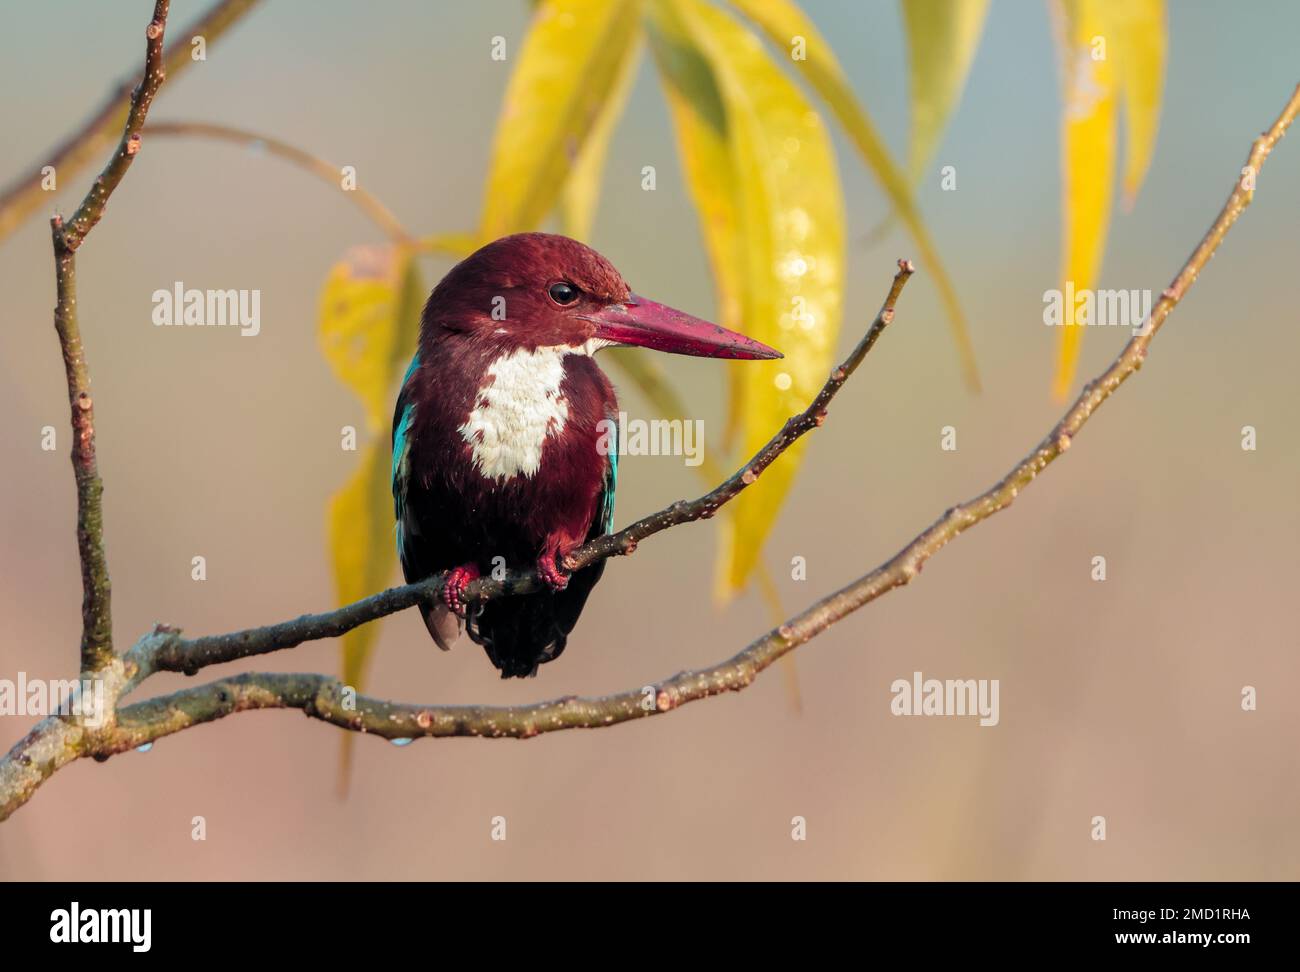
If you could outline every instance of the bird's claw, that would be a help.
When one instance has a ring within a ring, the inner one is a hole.
[[[556,557],[552,554],[544,554],[538,559],[537,570],[539,577],[553,593],[564,590],[569,583],[570,573],[558,566]]]
[[[454,568],[448,574],[440,595],[444,604],[463,620],[466,616],[467,605],[464,600],[464,595],[466,587],[480,576],[478,567],[471,563]]]

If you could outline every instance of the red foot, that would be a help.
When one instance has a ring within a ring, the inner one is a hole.
[[[469,583],[478,578],[480,574],[478,567],[471,563],[450,570],[440,596],[445,605],[463,619],[466,615],[466,605],[463,600],[465,589]]]
[[[549,550],[543,552],[537,563],[537,569],[540,579],[554,592],[562,591],[567,587],[571,574],[557,565],[557,553]]]

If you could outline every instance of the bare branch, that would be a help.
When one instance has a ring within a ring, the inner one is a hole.
[[[264,149],[269,153],[298,167],[337,188],[341,172],[339,167],[309,152],[276,138],[225,125],[200,122],[155,122],[146,126],[145,132],[152,136],[203,137]],[[476,248],[481,241],[472,234],[444,233],[413,237],[390,210],[373,194],[356,185],[346,194],[379,229],[394,243],[417,253],[434,253],[461,259]]]
[[[71,454],[77,490],[77,538],[82,580],[82,635],[79,657],[82,670],[90,671],[102,667],[112,656],[111,587],[103,537],[102,481],[99,475],[96,456],[93,402],[90,392],[90,381],[77,317],[74,255],[59,244],[59,221],[56,216],[54,227],[57,291],[55,322],[63,356],[71,410],[72,441]]]
[[[347,688],[325,675],[246,674],[122,708],[103,730],[92,730],[64,717],[44,720],[0,761],[0,821],[22,805],[53,771],[80,755],[104,758],[199,723],[253,708],[293,708],[345,728],[396,738],[457,735],[527,737],[561,729],[602,727],[670,710],[693,700],[744,688],[772,662],[872,600],[914,578],[926,560],[962,532],[1003,509],[1067,448],[1093,413],[1143,363],[1151,340],[1194,281],[1253,197],[1256,177],[1275,145],[1300,112],[1299,86],[1272,127],[1255,141],[1246,164],[1250,178],[1237,183],[1213,225],[1154,308],[1146,327],[1130,340],[1113,364],[1085,387],[1065,415],[1031,453],[988,491],[948,511],[882,566],[818,602],[720,665],[675,676],[653,686],[653,694],[639,690],[593,699],[568,698],[521,707],[417,706],[358,698],[353,706]],[[675,523],[700,518],[711,502],[727,502],[805,430],[800,422],[811,415],[813,428],[825,414],[825,406],[853,367],[837,373],[807,411],[792,421],[736,476],[693,504],[674,504],[662,526],[659,513],[630,527],[634,547],[639,525],[651,523],[640,539]],[[125,662],[104,673],[114,701],[149,672],[141,667],[175,640],[167,629],[158,629],[140,641]],[[610,547],[585,546],[573,560],[578,564],[630,551],[615,539]],[[846,364],[855,367],[879,333],[875,324]],[[483,598],[505,592],[486,586],[477,593]],[[406,596],[400,588],[375,597]],[[883,327],[890,317],[883,311],[876,323]],[[904,265],[899,275],[904,281],[911,267]],[[374,598],[341,610],[356,610]],[[317,617],[338,619],[339,611]],[[893,297],[902,285],[896,277]]]
[[[27,802],[41,784],[60,768],[87,754],[84,748],[87,733],[82,727],[62,717],[55,716],[45,719],[14,745],[0,762],[0,821],[7,819],[13,812]]]
[[[131,91],[141,82],[142,74],[117,86],[105,103],[82,127],[29,172],[16,180],[0,196],[0,241],[4,240],[34,212],[45,205],[50,195],[43,187],[43,170],[46,165],[54,167],[58,178],[66,183],[82,169],[94,162],[122,130],[129,112]],[[164,74],[174,77],[192,64],[190,38],[201,35],[209,46],[241,19],[259,0],[221,0],[199,21],[182,33],[181,38],[163,55]]]
[[[109,197],[123,178],[139,148],[139,134],[152,101],[163,80],[163,38],[170,0],[156,0],[153,18],[146,28],[146,68],[133,94],[118,149],[66,225],[58,215],[51,222],[56,269],[57,300],[54,317],[65,365],[73,435],[71,451],[78,496],[77,533],[83,592],[83,630],[80,651],[82,671],[95,671],[105,666],[113,658],[110,579],[103,538],[102,482],[97,465],[93,400],[77,312],[75,251],[102,216]]]
[[[640,689],[595,699],[568,698],[525,706],[418,706],[357,697],[354,708],[344,707],[344,685],[327,676],[247,674],[124,708],[120,715],[120,731],[127,734],[123,748],[250,708],[296,708],[334,725],[391,738],[457,735],[527,737],[561,729],[601,727],[667,711],[694,700],[745,688],[774,661],[864,605],[917,576],[926,561],[959,534],[1010,505],[1022,488],[1065,451],[1100,404],[1142,365],[1152,339],[1254,196],[1254,179],[1238,181],[1207,234],[1153,308],[1149,319],[1106,371],[1085,386],[1077,400],[1037,447],[989,490],[949,510],[882,566],[817,602],[718,666],[679,674],[654,685],[654,697]],[[575,567],[634,550],[638,540],[673,525],[706,516],[740,492],[799,436],[822,422],[829,402],[893,318],[893,305],[913,268],[902,260],[884,307],[863,339],[806,410],[792,420],[736,475],[694,503],[680,503],[581,548],[572,558]],[[257,643],[261,633],[282,637],[291,629],[310,637],[345,619],[338,616],[379,601],[420,600],[419,585],[407,585],[333,612],[262,629],[187,643],[205,659],[231,660],[254,652],[224,654]],[[1278,119],[1253,145],[1246,165],[1254,176],[1300,110],[1299,86]],[[529,574],[520,579],[480,589],[481,598],[527,589]],[[177,639],[158,652],[164,668],[189,654]]]
[[[205,137],[263,149],[275,156],[291,163],[337,188],[341,170],[332,163],[279,139],[230,126],[198,122],[156,122],[146,126],[145,132],[152,136]],[[475,250],[481,241],[471,234],[444,233],[413,238],[392,212],[373,194],[357,186],[346,194],[393,243],[417,253],[433,253],[460,258]]]
[[[132,93],[124,129],[116,151],[77,209],[59,231],[56,225],[57,243],[71,254],[77,250],[88,233],[102,216],[109,197],[121,181],[139,149],[142,129],[152,102],[165,77],[163,53],[163,36],[171,0],[155,0],[154,16],[146,29],[146,58],[144,72]]]
[[[431,603],[442,589],[445,573],[422,581],[393,588],[335,610],[252,629],[185,640],[177,629],[160,627],[131,651],[127,659],[134,672],[132,685],[158,670],[194,673],[204,667],[289,648],[307,641],[335,637],[363,624],[423,602]],[[801,436],[822,424],[832,399],[855,370],[893,318],[896,301],[915,269],[910,262],[901,259],[883,306],[859,344],[829,378],[807,409],[789,420],[777,434],[728,480],[695,501],[682,501],[638,521],[623,530],[591,541],[571,554],[566,565],[573,571],[615,555],[631,554],[641,540],[676,525],[710,517],[753,482],[760,474]],[[475,603],[538,589],[540,582],[534,569],[510,573],[503,580],[481,579],[468,584],[466,598]]]
[[[147,126],[146,133],[152,136],[206,137],[249,147],[260,148],[314,175],[337,189],[341,172],[340,167],[274,137],[261,135],[225,125],[199,122],[154,122]],[[397,218],[380,200],[359,185],[346,193],[385,234],[393,243],[414,244],[414,240]]]

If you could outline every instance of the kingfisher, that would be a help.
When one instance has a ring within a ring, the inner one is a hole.
[[[608,260],[581,242],[549,233],[522,233],[488,243],[451,269],[433,290],[422,311],[417,348],[397,397],[392,432],[392,482],[398,555],[408,583],[449,571],[438,602],[420,607],[430,636],[445,651],[466,632],[505,678],[534,676],[539,665],[559,657],[604,566],[603,561],[570,573],[565,557],[584,543],[611,530],[618,469],[617,399],[612,384],[593,359],[602,348],[636,346],[672,353],[731,359],[780,359],[781,353],[743,335],[636,295]],[[536,592],[499,598],[467,610],[465,587],[483,572],[503,567],[518,570],[535,567],[543,587]]]

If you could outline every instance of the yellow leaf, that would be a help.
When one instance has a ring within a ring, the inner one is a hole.
[[[495,133],[490,170],[486,183],[480,231],[484,240],[536,227],[554,207],[567,176],[608,99],[639,30],[639,0],[545,0],[538,7],[512,71]]]
[[[1126,209],[1131,208],[1147,171],[1154,151],[1163,91],[1167,42],[1166,14],[1163,0],[1123,0],[1113,4],[1120,49],[1120,85],[1123,96],[1126,125],[1126,157],[1123,189]]]
[[[1117,75],[1114,65],[1120,45],[1119,36],[1109,30],[1107,0],[1063,0],[1059,35],[1061,51],[1064,101],[1062,129],[1063,225],[1061,292],[1074,294],[1093,287],[1098,278],[1110,216],[1116,139]],[[1076,324],[1074,303],[1066,299],[1053,395],[1062,400],[1069,391],[1076,370],[1083,327]]]
[[[419,238],[412,246],[419,253],[436,253],[450,256],[459,260],[469,255],[479,247],[481,241],[477,234],[459,233],[449,233],[445,234],[435,234]]]
[[[340,604],[347,604],[383,590],[392,576],[396,558],[393,540],[394,529],[393,506],[389,481],[391,453],[386,439],[377,439],[365,447],[358,467],[351,478],[329,501],[328,536],[333,565],[337,599]],[[354,629],[342,637],[345,652],[342,677],[346,684],[360,688],[378,624],[372,623]]]
[[[744,269],[740,240],[740,218],[731,147],[727,141],[726,110],[712,69],[693,43],[688,29],[672,3],[657,3],[650,9],[649,32],[653,51],[674,125],[683,174],[699,219],[715,289],[717,322],[733,330],[743,330],[741,297]],[[742,410],[743,383],[731,380],[726,424],[719,444],[730,449]]]
[[[655,363],[654,356],[645,354],[633,349],[618,349],[607,352],[610,361],[616,369],[635,384],[659,415],[674,418],[689,416],[689,411],[678,396],[662,369]],[[780,625],[787,618],[774,577],[760,557],[755,569],[755,577],[760,594],[768,606],[773,625]],[[795,653],[782,656],[781,662],[788,697],[792,711],[798,715],[803,711]],[[721,481],[726,473],[712,455],[712,450],[707,447],[702,450],[699,464],[695,468],[704,487],[709,490]]]
[[[700,0],[673,0],[673,13],[715,79],[725,119],[725,176],[735,187],[743,331],[786,352],[784,361],[736,363],[731,378],[743,386],[742,450],[747,455],[757,451],[788,416],[804,407],[822,384],[830,368],[840,321],[844,263],[843,204],[832,145],[820,117],[755,36],[728,14]],[[734,504],[724,524],[724,553],[720,564],[718,593],[725,598],[743,587],[758,560],[759,552],[793,478],[802,451],[798,443]]]
[[[400,345],[398,330],[398,306],[402,284],[413,264],[409,253],[392,245],[353,247],[330,271],[320,296],[318,334],[323,354],[340,380],[358,396],[365,408],[368,430],[376,435],[389,421],[391,401],[389,397],[396,357],[405,351],[408,356],[414,349]]]
[[[371,439],[352,478],[330,499],[327,533],[338,604],[346,604],[382,590],[392,576],[396,559],[393,540],[393,506],[389,480],[390,446],[387,428],[392,406],[392,389],[415,351],[421,305],[428,294],[411,253],[404,247],[380,246],[353,248],[331,271],[321,295],[319,332],[324,354],[341,380],[357,394],[365,408]],[[342,639],[343,681],[360,691],[380,622],[374,622],[348,632]],[[342,786],[346,786],[353,734],[345,732],[342,739]]]
[[[429,290],[414,259],[406,258],[400,275],[395,312],[394,339],[387,380],[389,396],[386,400],[386,418],[390,419],[393,405],[392,390],[397,380],[404,375],[416,350],[421,316],[424,304],[429,295]]]
[[[927,269],[939,288],[968,385],[978,391],[979,376],[965,320],[956,291],[921,219],[905,176],[895,163],[870,118],[858,102],[831,48],[812,23],[792,0],[730,0],[733,4],[764,31],[802,73],[834,113],[885,192],[918,247],[923,268]],[[795,39],[803,40],[802,58],[795,58]]]
[[[980,39],[988,8],[988,0],[902,0],[902,12],[908,45],[911,112],[911,138],[909,156],[909,175],[913,186],[920,181],[925,166],[937,147],[947,119],[956,106]]]
[[[634,40],[620,65],[614,85],[586,139],[575,163],[565,183],[561,201],[562,219],[565,234],[574,239],[585,241],[589,239],[601,188],[602,176],[610,140],[616,123],[623,113],[640,63],[640,38]]]
[[[360,465],[345,486],[331,498],[328,511],[327,535],[333,564],[337,603],[347,604],[384,589],[392,575],[396,559],[393,543],[393,507],[389,483],[391,452],[387,439],[376,439],[365,448]],[[351,630],[342,636],[342,681],[360,693],[379,630],[378,621]],[[346,789],[353,733],[342,733],[340,786]]]

